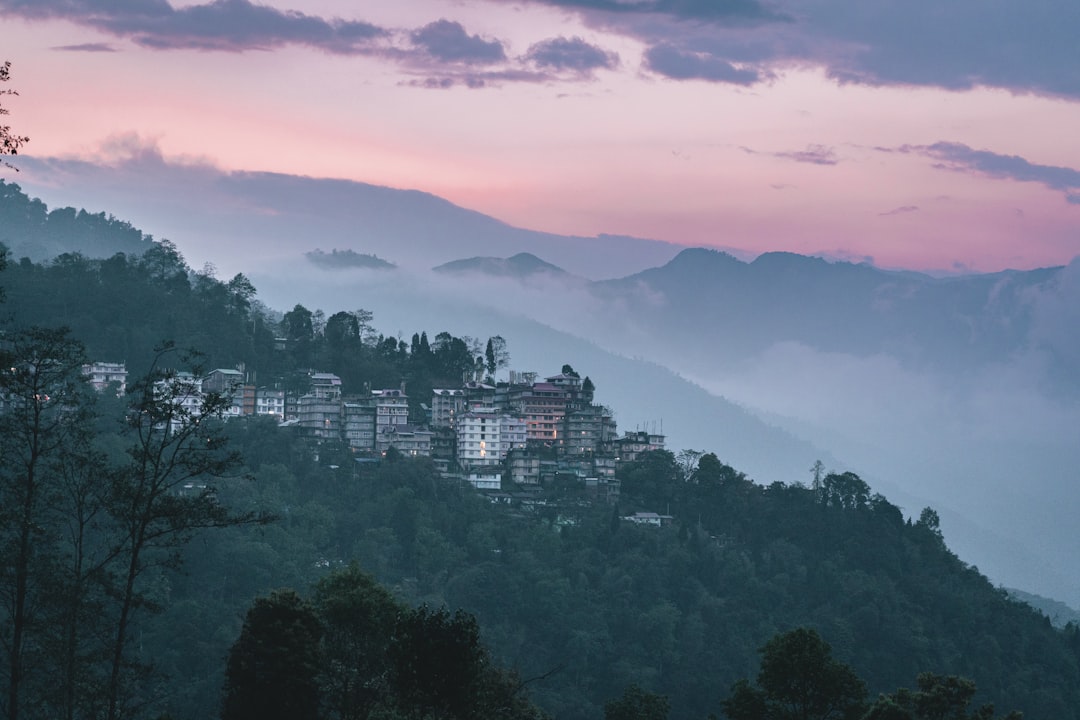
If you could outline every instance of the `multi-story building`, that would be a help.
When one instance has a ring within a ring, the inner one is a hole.
[[[341,402],[339,398],[325,398],[310,393],[299,398],[297,411],[298,425],[305,436],[321,440],[335,440],[341,438]]]
[[[163,421],[159,429],[165,429],[166,423],[169,432],[175,432],[203,414],[204,410],[205,396],[201,388],[201,381],[190,373],[184,372],[179,372],[169,377],[161,379],[154,383],[154,389],[155,399],[172,403],[173,409],[167,422]]]
[[[376,412],[376,435],[385,432],[384,428],[393,425],[404,425],[408,423],[408,398],[403,389],[386,389],[378,391],[373,391],[372,396]]]
[[[344,440],[352,450],[359,452],[375,452],[376,417],[374,404],[368,399],[362,400],[346,400],[342,406]]]
[[[432,427],[439,427],[454,428],[456,418],[466,410],[466,397],[464,389],[434,389],[431,407],[431,419],[430,423]]]
[[[602,452],[610,446],[616,437],[616,425],[610,410],[600,405],[587,404],[572,412],[568,412],[564,419],[564,431],[559,442],[559,451],[568,456],[592,456]]]
[[[298,425],[306,436],[322,440],[335,440],[341,438],[341,379],[332,373],[314,373],[311,377],[310,391],[299,398],[297,405]]]
[[[526,422],[527,439],[553,446],[557,443],[570,394],[567,390],[550,383],[536,383],[530,386],[519,385],[509,387],[504,394],[506,408],[515,414],[522,416]]]
[[[211,371],[202,379],[202,391],[206,394],[214,393],[230,400],[231,404],[223,413],[228,417],[236,417],[244,414],[245,394],[244,375],[240,370],[225,368],[219,368]]]
[[[508,453],[513,450],[524,450],[527,445],[527,422],[520,416],[503,413],[499,417],[499,449],[500,459],[505,459]]]
[[[433,434],[431,452],[431,457],[446,461],[446,467],[456,464],[457,435],[456,429],[442,426],[431,427]]]
[[[644,431],[626,431],[622,437],[614,441],[616,462],[618,467],[631,462],[638,460],[642,454],[652,451],[663,450],[665,446],[665,436]]]
[[[115,383],[117,388],[117,395],[123,395],[126,391],[126,383],[128,374],[125,363],[94,362],[83,366],[83,372],[88,378],[90,384],[98,392],[104,391],[111,384]]]
[[[500,464],[511,450],[524,450],[527,443],[527,423],[522,417],[500,412],[494,406],[477,406],[459,418],[457,430],[457,456],[459,464],[463,467],[469,467]]]
[[[421,456],[427,457],[431,455],[432,438],[434,433],[426,429],[406,424],[391,424],[383,426],[376,436],[376,451],[383,455],[392,447],[404,455],[416,457]]]
[[[342,383],[340,377],[331,373],[313,373],[311,376],[310,394],[322,399],[336,399],[340,398],[342,392],[341,387]]]
[[[285,416],[285,390],[269,388],[257,388],[255,394],[254,415],[268,415],[277,417],[279,420],[283,420]]]
[[[476,407],[458,418],[457,429],[457,456],[459,464],[463,467],[471,467],[487,465],[496,465],[501,462],[500,419],[494,407]]]
[[[243,385],[244,379],[243,373],[237,369],[219,368],[211,371],[202,379],[202,388],[204,393],[215,393],[223,395],[231,395],[235,392],[237,388]]]
[[[525,450],[513,449],[507,455],[508,472],[513,483],[520,485],[538,485],[540,481],[540,457]]]

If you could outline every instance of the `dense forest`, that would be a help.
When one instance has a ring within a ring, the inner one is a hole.
[[[417,396],[474,368],[479,341],[419,331],[409,340],[380,336],[369,313],[354,309],[325,314],[298,306],[282,314],[263,307],[244,275],[223,281],[188,267],[173,245],[157,241],[145,253],[93,258],[69,251],[43,264],[12,256],[1,274],[4,366],[3,503],[2,637],[6,716],[125,717],[242,717],[248,651],[269,637],[298,642],[287,672],[307,678],[317,717],[534,717],[530,700],[556,719],[634,718],[791,717],[770,705],[770,649],[794,639],[858,676],[865,698],[847,709],[860,713],[882,693],[872,717],[932,717],[917,704],[941,692],[1040,718],[1080,718],[1080,630],[1054,628],[1047,618],[1016,601],[950,552],[933,509],[910,518],[852,473],[815,472],[765,487],[706,452],[653,452],[621,470],[619,503],[596,502],[574,482],[547,486],[528,503],[494,501],[466,485],[441,479],[429,460],[389,456],[382,464],[359,463],[337,443],[315,446],[267,417],[179,424],[181,433],[160,432],[178,410],[165,399],[183,391],[176,369],[244,366],[263,382],[300,383],[310,368],[337,373],[351,390],[408,383]],[[417,658],[429,654],[419,638],[445,637],[471,660],[452,663],[473,672],[452,686],[472,692],[463,706],[440,705],[416,689]],[[136,381],[124,397],[88,393],[77,372],[86,359],[126,362]],[[376,695],[330,708],[344,652],[355,671],[365,652],[384,659],[370,676],[348,676]],[[380,631],[343,626],[333,604],[344,597],[383,614]],[[661,512],[673,519],[665,527],[639,526],[622,518],[636,510]],[[201,360],[163,345],[204,352]]]

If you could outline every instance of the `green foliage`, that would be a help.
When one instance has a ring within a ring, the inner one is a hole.
[[[968,708],[976,693],[975,683],[966,678],[954,676],[944,676],[931,673],[920,673],[917,679],[917,690],[913,692],[903,687],[890,695],[881,695],[865,715],[864,720],[994,720],[994,709],[992,704],[984,704],[969,715]],[[1010,712],[1004,720],[1019,720],[1023,716],[1018,712]]]
[[[41,200],[29,198],[18,185],[0,180],[0,242],[9,249],[12,259],[17,261],[24,257],[40,262],[68,253],[79,253],[87,257],[107,258],[119,253],[137,256],[149,249],[153,240],[129,224],[104,213],[93,213],[68,207],[49,210]]]
[[[732,720],[824,720],[861,717],[867,689],[851,667],[832,658],[830,646],[812,629],[800,628],[774,637],[761,649],[762,658],[756,689],[743,680],[733,686],[732,697],[723,703],[725,713]]]
[[[666,697],[650,693],[643,690],[635,684],[628,687],[621,698],[606,703],[604,707],[604,720],[667,720],[669,709],[669,704]]]
[[[248,612],[240,635],[229,654],[221,720],[316,720],[319,716],[319,642],[322,629],[314,610],[292,590],[280,590],[256,601]]]
[[[405,607],[354,564],[325,577],[316,585],[314,601],[310,605],[291,591],[278,591],[256,600],[229,655],[222,717],[226,720],[261,717],[318,717],[361,720],[371,718],[445,718],[449,720],[539,720],[543,716],[529,703],[516,676],[495,666],[481,643],[476,619],[466,612]]]
[[[404,457],[372,467],[335,459],[337,471],[313,462],[311,447],[271,420],[244,417],[216,427],[243,458],[256,483],[220,483],[212,497],[238,514],[275,515],[274,524],[183,530],[190,542],[156,547],[147,556],[128,633],[126,669],[153,657],[159,676],[125,675],[125,688],[145,699],[162,697],[152,677],[172,676],[168,698],[149,707],[180,717],[211,717],[217,712],[223,662],[253,599],[284,585],[306,590],[358,563],[394,594],[394,621],[385,621],[391,602],[360,574],[311,595],[323,628],[320,664],[321,713],[339,717],[406,717],[422,706],[395,704],[389,649],[401,613],[413,605],[460,608],[475,616],[488,656],[472,696],[490,717],[530,717],[535,711],[521,698],[523,686],[552,714],[566,720],[596,720],[606,703],[633,684],[670,698],[672,717],[703,717],[720,709],[719,689],[755,672],[755,652],[780,630],[809,626],[829,641],[836,657],[856,668],[874,695],[896,688],[926,669],[974,679],[980,689],[972,703],[1024,708],[1032,717],[1080,718],[1080,631],[1055,631],[1043,617],[1014,602],[951,553],[930,516],[914,522],[852,474],[835,475],[818,490],[778,482],[763,488],[707,451],[683,468],[671,452],[649,453],[619,470],[621,514],[646,509],[674,515],[673,527],[647,528],[620,521],[620,512],[551,493],[543,510],[493,505],[466,486],[440,478],[429,461]],[[208,349],[210,367],[231,367],[242,361],[265,381],[304,379],[294,347],[275,351],[274,338],[286,334],[241,277],[221,284],[207,271],[193,274],[172,245],[158,242],[147,256],[92,260],[73,254],[43,265],[15,262],[4,272],[8,309],[27,323],[65,317],[94,359],[125,359],[134,375],[153,366],[152,347],[164,336]],[[311,336],[302,321],[296,339],[306,341],[314,368],[339,373],[349,391],[408,383],[409,393],[474,376],[480,346],[445,333],[408,342],[374,333],[369,312],[344,310],[320,322],[310,310]],[[78,641],[80,682],[100,688],[101,632],[117,617],[116,587],[87,572],[68,572],[60,588],[79,581],[96,588],[73,613],[103,619]],[[115,464],[130,444],[114,432],[125,401],[102,396],[96,451]],[[56,466],[70,488],[79,488],[97,465],[81,451]],[[745,683],[745,713],[765,700],[762,687]],[[348,614],[351,606],[380,619],[369,622]],[[87,509],[111,499],[87,496]],[[102,716],[100,704],[81,714]],[[187,572],[170,567],[179,557]]]
[[[28,137],[19,135],[11,130],[10,126],[0,124],[0,155],[17,155],[20,147],[29,141]],[[0,66],[0,83],[7,83],[10,79],[10,61],[5,61]],[[13,89],[0,89],[0,95],[13,95],[17,94]],[[9,114],[8,109],[0,105],[0,116]],[[8,167],[15,167],[4,160],[1,164]]]

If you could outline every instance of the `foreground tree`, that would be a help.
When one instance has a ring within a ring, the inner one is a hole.
[[[0,492],[0,588],[4,614],[0,621],[0,635],[3,641],[2,665],[7,683],[4,711],[8,719],[17,720],[27,703],[25,699],[26,684],[34,679],[26,672],[49,656],[47,635],[56,629],[48,620],[63,595],[57,595],[56,571],[63,554],[60,532],[61,476],[58,464],[65,454],[71,457],[85,453],[88,446],[86,400],[81,369],[86,360],[82,344],[70,338],[67,330],[33,328],[11,333],[0,356]]]
[[[355,565],[351,565],[324,578],[316,585],[313,604],[323,625],[320,683],[325,716],[342,720],[361,720],[368,717],[374,708],[386,703],[389,690],[387,658],[397,616],[405,609],[381,586]]]
[[[604,709],[604,720],[667,720],[669,709],[669,703],[667,697],[647,692],[635,684],[628,687],[621,698],[606,703]]]
[[[968,679],[956,676],[945,676],[932,673],[921,673],[917,679],[917,691],[902,688],[891,694],[880,696],[865,716],[863,720],[995,720],[993,704],[984,704],[969,715],[968,708],[976,692],[976,684]],[[1003,720],[1021,720],[1022,714],[1015,711],[1006,716]]]
[[[109,508],[119,533],[117,583],[112,592],[118,603],[111,649],[111,664],[107,690],[107,718],[113,720],[124,715],[123,696],[125,672],[146,667],[129,656],[133,617],[138,609],[153,606],[144,583],[151,571],[179,565],[180,550],[196,530],[266,521],[253,514],[236,514],[218,502],[214,483],[222,479],[238,477],[242,462],[240,454],[228,447],[220,416],[231,404],[231,399],[214,393],[202,394],[197,386],[198,366],[191,374],[163,367],[164,359],[177,355],[174,347],[163,347],[149,374],[134,385],[127,421],[129,442],[127,463],[115,474]],[[189,366],[192,356],[180,357]]]
[[[800,628],[774,637],[761,649],[762,659],[756,687],[742,679],[733,686],[731,696],[721,704],[725,713],[732,720],[849,720],[860,717],[865,707],[866,687],[850,667],[832,658],[830,646],[812,629]]]
[[[19,135],[12,131],[11,127],[5,124],[0,124],[0,155],[17,155],[20,147],[29,141],[28,137]],[[11,62],[5,61],[0,66],[0,83],[9,82]],[[17,95],[16,91],[6,88],[0,90],[0,95]],[[9,115],[8,109],[0,105],[0,116]],[[18,170],[7,161],[3,161],[3,165],[13,169]]]
[[[268,597],[256,599],[246,616],[240,636],[229,653],[221,720],[316,720],[319,716],[319,643],[322,631],[319,620],[312,607],[291,590],[278,590]]]

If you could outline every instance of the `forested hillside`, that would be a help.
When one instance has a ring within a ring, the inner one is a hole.
[[[75,251],[90,257],[109,257],[118,252],[140,254],[151,247],[152,239],[128,223],[101,212],[94,214],[68,207],[49,210],[42,201],[28,197],[19,186],[0,179],[0,242],[7,247],[15,259],[27,257],[35,261],[45,261],[63,253]]]
[[[871,696],[911,685],[919,672],[969,676],[979,687],[978,699],[1037,718],[1080,718],[1080,634],[1074,625],[1060,631],[1027,606],[1012,600],[949,551],[934,511],[927,509],[913,521],[851,473],[810,475],[763,487],[709,453],[652,453],[621,471],[622,493],[617,506],[595,501],[573,482],[550,486],[530,504],[493,502],[464,485],[440,479],[430,461],[389,456],[382,464],[356,464],[343,446],[312,446],[270,419],[235,419],[216,429],[212,445],[236,466],[204,468],[164,497],[168,504],[190,492],[203,511],[245,520],[181,527],[174,544],[158,547],[137,587],[138,611],[119,634],[139,641],[124,644],[121,668],[146,670],[113,683],[115,694],[138,699],[144,717],[213,718],[219,711],[227,655],[255,598],[286,586],[306,596],[319,579],[354,562],[387,586],[401,602],[473,612],[494,661],[518,671],[535,701],[556,719],[594,719],[632,683],[669,697],[672,718],[698,719],[719,713],[734,681],[755,675],[761,647],[777,633],[804,626],[815,629],[866,682]],[[15,261],[0,274],[7,344],[29,336],[22,326],[67,323],[94,360],[126,360],[133,374],[152,370],[155,345],[166,339],[205,351],[209,367],[243,364],[264,378],[297,376],[312,367],[338,373],[351,387],[433,383],[460,370],[473,356],[466,339],[439,334],[431,343],[419,329],[412,342],[377,335],[377,318],[352,309],[325,317],[299,306],[281,315],[258,306],[255,290],[241,274],[226,282],[190,270],[172,246],[158,243],[142,257],[117,255],[101,261],[68,254],[46,265]],[[101,397],[95,406],[97,437],[88,456],[114,462],[126,456],[112,429],[124,414],[123,398]],[[667,527],[638,526],[621,518],[638,509],[672,516]],[[98,618],[106,624],[116,599],[105,592],[87,596],[111,610]],[[94,681],[100,658],[87,656],[83,668]],[[5,482],[17,476],[5,451]],[[11,615],[1,621],[10,640]],[[214,483],[225,470],[234,481]]]

